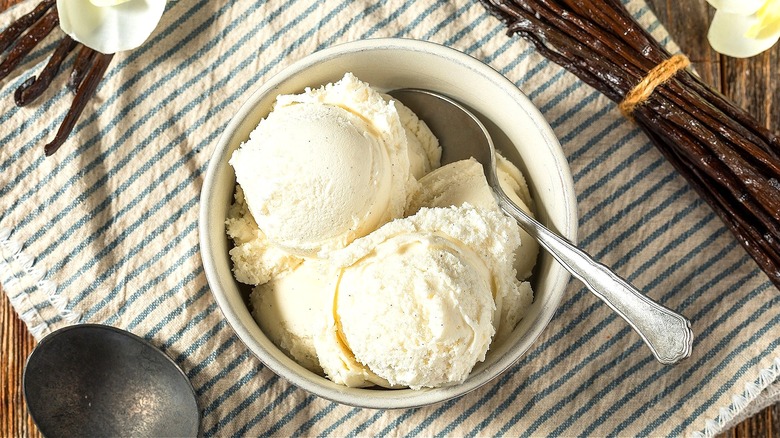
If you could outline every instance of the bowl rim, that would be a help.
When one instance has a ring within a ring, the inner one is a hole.
[[[539,110],[523,92],[506,77],[485,63],[459,50],[434,42],[403,38],[373,38],[337,44],[305,56],[284,68],[258,86],[242,104],[222,133],[210,157],[201,192],[198,227],[201,256],[210,290],[229,325],[247,349],[274,373],[314,395],[343,404],[358,407],[380,409],[415,408],[443,402],[466,394],[495,379],[518,361],[531,347],[556,313],[570,278],[569,272],[561,272],[555,285],[558,289],[551,303],[552,309],[524,334],[529,340],[526,347],[517,352],[519,345],[514,345],[492,364],[490,372],[481,372],[479,378],[468,378],[465,382],[455,385],[417,390],[405,389],[392,390],[359,388],[369,396],[351,395],[351,388],[333,383],[321,376],[322,383],[306,378],[265,350],[244,325],[221,289],[220,277],[215,266],[209,230],[211,225],[208,200],[212,198],[222,157],[231,146],[233,134],[264,97],[291,76],[317,64],[352,52],[394,50],[408,50],[445,58],[479,73],[518,102],[546,142],[555,162],[563,163],[562,170],[556,173],[565,198],[563,203],[564,213],[557,231],[572,242],[577,240],[578,220],[573,179],[564,153],[554,132]],[[397,397],[383,397],[379,395],[389,393],[397,394]]]

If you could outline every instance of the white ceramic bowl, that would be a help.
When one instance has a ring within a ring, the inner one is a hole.
[[[277,94],[300,93],[306,87],[315,87],[338,80],[348,71],[381,91],[407,87],[430,89],[452,97],[475,110],[490,129],[498,148],[523,171],[529,183],[540,221],[571,240],[576,240],[577,223],[575,194],[568,164],[550,127],[530,101],[511,81],[479,61],[463,53],[434,43],[401,39],[372,39],[334,46],[299,60],[260,86],[236,114],[222,135],[211,159],[201,195],[199,231],[202,257],[207,278],[214,296],[229,323],[246,346],[268,367],[297,386],[319,396],[348,405],[385,409],[423,406],[460,396],[490,381],[516,362],[529,348],[551,319],[560,301],[570,275],[547,254],[541,253],[532,280],[535,297],[534,304],[507,342],[489,351],[485,361],[477,365],[464,383],[442,388],[415,390],[358,389],[341,386],[307,370],[288,357],[271,342],[254,321],[246,304],[248,289],[233,279],[228,252],[231,244],[226,236],[225,220],[235,187],[235,175],[228,161],[231,154],[268,113]]]

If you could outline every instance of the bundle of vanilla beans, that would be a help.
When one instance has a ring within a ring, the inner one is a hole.
[[[54,0],[44,0],[30,12],[16,20],[0,34],[0,54],[6,52],[0,64],[0,80],[9,75],[33,49],[42,40],[60,23]],[[86,104],[94,94],[114,54],[103,54],[83,45],[75,58],[72,71],[66,86],[75,93],[74,99],[53,140],[44,146],[45,155],[50,155],[57,151],[69,136]],[[37,77],[33,76],[24,82],[15,90],[14,99],[17,106],[23,106],[29,104],[41,95],[51,83],[66,58],[79,44],[66,35],[59,42],[46,65]]]
[[[761,125],[752,117],[705,84],[687,69],[682,69],[656,87],[649,96],[632,109],[630,115],[657,147],[724,221],[748,252],[768,275],[776,287],[780,288],[780,138]],[[514,1],[480,0],[487,10],[506,24],[510,35],[517,34],[531,42],[542,55],[565,68],[616,102],[624,103],[628,94],[656,67],[667,62],[672,57],[631,16],[618,0],[520,0]]]

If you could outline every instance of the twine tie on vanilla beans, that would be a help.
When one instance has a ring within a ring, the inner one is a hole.
[[[680,70],[690,66],[690,61],[684,54],[676,54],[660,63],[648,72],[647,75],[628,92],[623,100],[619,105],[619,109],[626,118],[633,119],[633,112],[636,107],[646,101],[656,88],[668,80]]]
[[[540,54],[565,68],[618,104],[622,112],[634,121],[649,139],[715,212],[776,286],[780,290],[780,183],[780,137],[714,90],[686,68],[690,61],[683,55],[672,55],[635,21],[619,0],[480,0],[487,10],[504,22],[510,35],[519,35],[532,43]]]

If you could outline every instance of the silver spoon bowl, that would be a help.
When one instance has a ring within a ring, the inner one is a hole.
[[[145,340],[128,332],[109,326],[93,324],[80,324],[55,331],[41,340],[28,358],[23,375],[23,387],[29,413],[44,436],[56,437],[115,436],[158,436],[195,437],[199,434],[200,413],[193,388],[184,372],[164,353]]]
[[[428,90],[414,89],[398,89],[388,93],[409,108],[426,123],[439,140],[442,147],[442,165],[473,157],[482,165],[487,181],[493,192],[499,207],[512,218],[565,268],[628,323],[642,338],[658,361],[665,364],[673,364],[689,356],[692,349],[693,337],[689,320],[648,298],[606,266],[594,260],[586,253],[568,241],[545,227],[518,207],[506,194],[499,184],[496,172],[495,150],[490,134],[482,123],[473,113],[457,102],[445,96]]]

